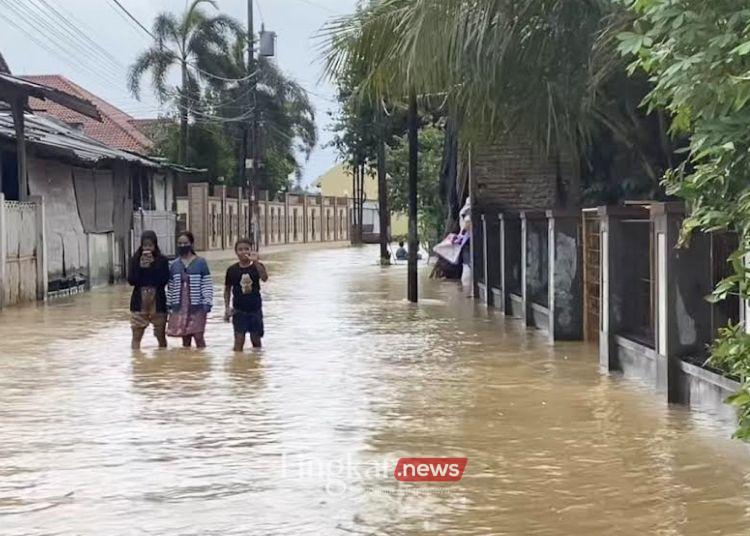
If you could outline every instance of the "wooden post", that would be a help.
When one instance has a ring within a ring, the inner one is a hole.
[[[25,122],[24,111],[27,105],[27,98],[18,96],[12,104],[12,112],[14,123],[17,146],[17,165],[18,177],[19,201],[26,201],[28,197],[27,156],[25,134]]]
[[[416,93],[413,88],[410,93],[409,103],[408,124],[409,159],[408,206],[408,240],[409,244],[408,255],[408,300],[414,303],[418,302],[417,251],[419,246],[417,224],[417,199],[418,177],[418,114]]]
[[[44,196],[31,196],[29,200],[35,204],[36,245],[35,252],[36,260],[37,282],[37,300],[46,302],[48,286],[48,263],[46,251],[46,232],[45,227],[46,221]]]

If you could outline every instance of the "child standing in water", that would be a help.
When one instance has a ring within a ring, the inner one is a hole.
[[[234,351],[239,352],[243,351],[247,333],[250,334],[251,341],[253,348],[260,348],[264,330],[260,281],[266,282],[268,278],[267,270],[259,260],[258,252],[252,252],[252,245],[249,239],[243,238],[238,241],[235,246],[235,251],[239,261],[227,269],[225,281],[225,321],[232,319],[234,330]]]
[[[194,236],[188,231],[183,231],[177,238],[177,249],[179,257],[171,263],[167,297],[167,304],[171,312],[167,332],[170,337],[182,337],[183,347],[190,347],[193,338],[198,348],[206,347],[204,334],[207,314],[211,309],[213,301],[213,285],[208,265],[206,260],[196,255],[194,249]]]
[[[167,320],[167,309],[165,289],[170,277],[169,264],[166,257],[161,254],[156,234],[152,231],[145,231],[141,237],[141,245],[131,259],[128,272],[128,282],[134,287],[130,303],[132,338],[132,349],[139,349],[145,331],[149,324],[153,325],[154,333],[160,348],[167,347],[165,332]]]

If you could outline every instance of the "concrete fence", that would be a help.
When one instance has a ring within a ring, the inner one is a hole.
[[[6,201],[4,195],[0,192],[0,283],[0,309],[8,306],[45,299],[47,291],[47,268],[45,254],[45,215],[43,199],[39,196],[32,196],[28,202]]]
[[[189,229],[195,236],[197,250],[208,250],[231,249],[238,238],[252,235],[256,237],[260,246],[318,242],[350,241],[352,199],[306,195],[286,194],[271,200],[266,192],[260,192],[257,204],[255,227],[251,233],[248,227],[248,212],[250,204],[242,188],[212,187],[207,183],[190,183],[188,187],[188,196],[177,198],[178,223],[184,229]]]
[[[648,202],[578,211],[521,211],[515,214],[482,209],[474,230],[474,276],[479,300],[546,333],[551,341],[585,339],[599,346],[599,361],[601,369],[643,379],[665,394],[668,401],[708,408],[721,418],[734,419],[734,410],[722,402],[738,385],[736,380],[705,364],[710,347],[720,327],[743,321],[750,331],[749,305],[734,297],[715,305],[705,299],[719,281],[731,273],[727,258],[737,247],[736,235],[695,233],[688,247],[678,247],[679,232],[685,215],[682,203]]]

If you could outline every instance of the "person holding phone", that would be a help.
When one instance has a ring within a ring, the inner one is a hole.
[[[264,335],[264,327],[260,283],[268,281],[268,274],[264,265],[260,260],[257,252],[252,251],[252,243],[248,238],[242,238],[235,245],[235,252],[239,261],[227,269],[225,280],[225,313],[224,318],[226,322],[232,321],[234,329],[234,351],[243,352],[247,334],[250,335],[252,346],[259,349],[262,345],[261,340]]]
[[[161,254],[156,234],[152,231],[146,231],[142,234],[140,246],[131,259],[128,272],[128,283],[134,287],[130,302],[132,338],[132,349],[139,349],[146,329],[149,325],[153,325],[154,334],[160,348],[167,347],[167,342],[165,333],[167,320],[167,309],[165,287],[169,280],[169,264],[167,258]]]

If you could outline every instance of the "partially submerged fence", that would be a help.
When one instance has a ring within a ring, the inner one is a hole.
[[[684,214],[683,204],[650,202],[569,212],[552,210],[544,212],[499,213],[486,210],[478,217],[482,231],[473,233],[482,266],[474,266],[477,294],[486,304],[547,333],[551,340],[586,340],[598,344],[601,368],[642,378],[666,393],[669,401],[709,407],[725,418],[735,414],[722,400],[739,385],[732,379],[704,364],[718,327],[744,320],[750,331],[747,307],[736,296],[715,305],[705,299],[717,282],[729,275],[728,257],[737,245],[735,235],[695,233],[688,247],[678,248],[678,237]]]

